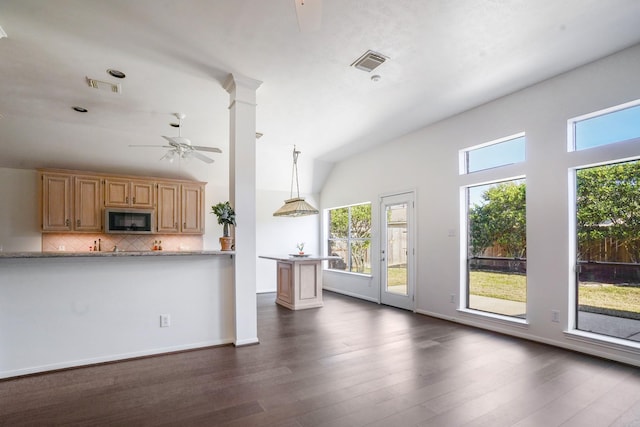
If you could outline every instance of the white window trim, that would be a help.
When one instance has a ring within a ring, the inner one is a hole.
[[[525,132],[521,132],[519,133],[497,139],[470,147],[459,150],[459,175],[466,175],[484,171],[485,170],[495,169],[502,167],[519,163],[523,162],[519,162],[509,163],[497,166],[493,168],[484,169],[479,171],[467,172],[467,162],[466,155],[468,152],[489,146],[498,144],[523,137],[527,137]]]
[[[618,111],[634,107],[640,105],[640,99],[632,101],[593,112],[571,118],[567,122],[567,152],[579,152],[593,149],[626,141],[619,141],[603,145],[581,150],[576,150],[575,145],[575,123],[586,120]]]

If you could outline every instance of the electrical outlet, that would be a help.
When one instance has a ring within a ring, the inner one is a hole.
[[[555,310],[552,310],[551,313],[551,321],[555,323],[559,323],[560,319],[559,318],[559,311]]]
[[[455,303],[455,302],[456,295],[455,294],[451,294],[450,297],[450,303]]]
[[[162,314],[164,315],[160,315],[160,327],[169,327],[170,325],[170,315],[168,314]]]

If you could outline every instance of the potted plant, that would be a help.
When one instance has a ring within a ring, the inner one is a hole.
[[[235,213],[228,200],[225,202],[221,202],[211,207],[211,213],[213,213],[217,216],[218,224],[223,224],[223,236],[220,238],[221,250],[228,251],[233,249],[233,238],[229,234],[229,225],[236,226]]]

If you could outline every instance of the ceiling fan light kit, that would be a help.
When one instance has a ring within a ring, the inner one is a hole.
[[[292,182],[291,182],[290,199],[285,200],[285,204],[272,214],[273,216],[296,217],[319,214],[319,211],[307,202],[305,200],[299,193],[299,185],[297,165],[297,160],[300,153],[294,146],[293,153]],[[293,187],[294,177],[296,182],[297,197],[293,197]]]

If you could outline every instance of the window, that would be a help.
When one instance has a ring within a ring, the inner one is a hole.
[[[337,208],[328,210],[328,255],[340,256],[340,260],[329,260],[329,269],[356,273],[371,274],[370,256],[371,236],[371,203],[367,203]]]
[[[624,106],[595,113],[579,118],[574,119],[570,122],[573,128],[573,138],[571,150],[577,151],[628,140],[640,138],[640,105],[636,105],[624,108]]]
[[[502,315],[520,318],[526,318],[526,185],[524,179],[518,179],[476,186],[467,187],[468,254],[467,259],[467,308]]]
[[[514,168],[505,169],[504,179],[500,179],[500,168],[509,165],[524,164],[526,138],[523,132],[460,151],[461,174],[469,176],[464,180],[470,182],[463,187],[465,204],[461,207],[465,216],[466,258],[460,261],[466,263],[466,279],[461,287],[464,295],[467,309],[518,319],[526,318],[527,281],[526,276],[526,184],[524,178],[513,178]],[[498,175],[498,179],[487,183],[481,177],[486,175],[472,173],[494,168],[493,177]]]
[[[573,289],[575,298],[575,328],[581,331],[632,341],[640,341],[637,332],[637,326],[640,322],[640,160],[617,159],[610,156],[614,151],[601,150],[595,157],[590,157],[591,164],[575,168],[575,235],[575,280]],[[582,150],[640,138],[640,103],[636,101],[577,118],[569,121],[570,134],[569,150]]]
[[[475,172],[483,170],[521,162],[525,161],[525,138],[524,134],[520,134],[504,138],[461,151],[462,166],[461,171],[462,174]]]
[[[576,329],[640,342],[637,332],[640,321],[640,161],[634,161],[583,168],[576,171],[576,234],[577,238],[576,299]]]

